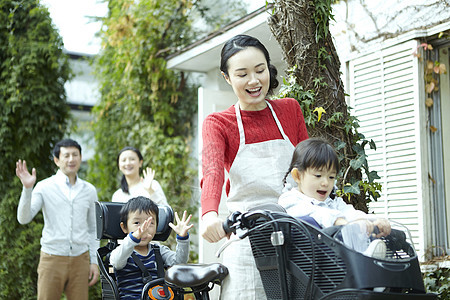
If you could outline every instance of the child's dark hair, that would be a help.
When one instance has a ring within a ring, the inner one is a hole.
[[[289,174],[293,168],[297,168],[301,172],[302,172],[309,168],[321,169],[325,167],[325,168],[329,169],[334,168],[337,174],[339,169],[339,160],[336,152],[332,146],[326,140],[319,138],[310,138],[299,143],[295,148],[294,152],[289,169],[284,178],[282,183],[286,183],[286,179]]]
[[[117,156],[116,162],[117,164],[118,169],[119,167],[119,160],[120,156],[124,151],[128,151],[128,150],[132,151],[136,153],[139,159],[139,161],[143,160],[143,157],[140,151],[136,148],[129,146],[127,146],[120,150]],[[126,180],[125,175],[122,175],[121,182],[121,188],[125,194],[126,193],[129,194],[129,189],[128,184]]]
[[[60,148],[63,147],[74,147],[78,149],[81,156],[81,147],[75,140],[69,139],[63,139],[56,144],[53,150],[53,156],[59,159],[60,153]]]
[[[138,196],[131,199],[124,205],[120,211],[120,221],[124,223],[125,229],[127,226],[128,216],[130,212],[134,212],[139,211],[137,212],[153,213],[156,218],[156,225],[158,225],[159,219],[159,209],[156,203],[148,198],[142,196]]]

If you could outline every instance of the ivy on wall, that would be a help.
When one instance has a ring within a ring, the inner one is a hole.
[[[15,175],[15,164],[18,159],[25,159],[29,169],[36,168],[37,180],[41,180],[54,174],[56,167],[53,161],[51,152],[55,143],[63,137],[69,117],[69,108],[66,102],[64,83],[71,78],[67,57],[63,52],[63,41],[52,24],[48,10],[36,1],[28,0],[20,1],[0,0],[0,164],[0,233],[0,299],[36,299],[37,266],[40,252],[40,240],[43,223],[42,214],[38,214],[30,224],[20,225],[17,220],[17,208],[22,188],[21,182]]]

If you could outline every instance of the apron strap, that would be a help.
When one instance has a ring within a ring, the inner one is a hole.
[[[235,105],[235,110],[237,121],[239,132],[240,139],[240,143],[239,148],[241,148],[241,146],[245,145],[245,135],[243,126],[242,119],[240,111],[240,106],[238,101]]]
[[[279,130],[282,135],[284,139],[285,140],[290,142],[289,138],[287,136],[284,131],[280,122],[273,109],[271,104],[267,101],[266,102],[268,106],[271,111],[277,125]]]
[[[235,110],[237,121],[239,131],[240,139],[240,147],[245,144],[245,135],[240,110],[240,106],[238,101],[234,106],[235,106]],[[268,106],[276,123],[279,130],[284,140],[290,142],[289,138],[288,137],[285,133],[280,122],[273,109],[271,104],[267,101],[265,102]]]

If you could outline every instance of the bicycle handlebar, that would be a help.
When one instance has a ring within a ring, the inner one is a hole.
[[[238,211],[234,212],[226,218],[222,225],[222,226],[224,230],[227,235],[232,233],[236,233],[236,228],[239,224],[238,219],[238,217],[242,215],[242,213]]]

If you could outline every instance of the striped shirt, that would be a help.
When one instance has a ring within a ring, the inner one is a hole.
[[[149,272],[153,279],[157,279],[157,267],[154,249],[150,246],[147,255],[142,255],[133,250],[139,243],[134,242],[128,234],[123,241],[123,243],[113,250],[111,253],[110,261],[114,268],[118,285],[120,299],[140,299],[140,298],[144,285],[142,272],[136,264],[131,256],[133,252],[142,262]],[[175,264],[186,263],[189,255],[189,239],[181,240],[177,238],[177,244],[176,251],[172,251],[166,246],[160,245],[160,251],[164,265],[164,267],[169,267]]]
[[[119,270],[115,269],[115,273],[118,284],[120,299],[140,299],[141,293],[144,286],[143,277],[142,272],[131,256],[127,259],[127,263],[124,268]],[[149,252],[145,257],[134,251],[135,254],[141,261],[150,274],[152,279],[157,279],[157,268],[154,248],[152,246]]]

